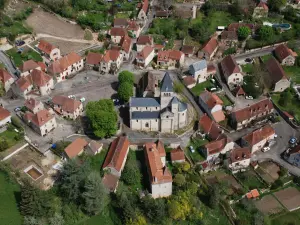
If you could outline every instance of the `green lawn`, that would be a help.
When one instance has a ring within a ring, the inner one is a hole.
[[[289,113],[294,116],[297,121],[300,121],[300,107],[296,107],[294,106],[299,106],[300,102],[296,96],[294,96],[290,102],[289,101],[285,107],[284,107],[279,104],[280,94],[273,94],[272,97],[272,99],[277,106],[282,110],[287,111]]]
[[[109,225],[121,225],[121,222],[118,215],[116,213],[111,207],[107,207],[101,214],[97,215],[94,216],[85,221],[78,224],[79,225],[98,225],[102,224]]]
[[[19,212],[17,204],[18,200],[16,200],[20,198],[20,188],[18,184],[13,180],[9,179],[8,174],[7,176],[6,172],[0,170],[0,197],[1,201],[0,208],[0,223],[4,225],[21,225],[22,223],[22,217]]]
[[[99,171],[101,170],[99,169],[101,169],[107,154],[108,150],[106,149],[102,149],[102,151],[98,154],[94,156],[89,156],[90,162],[91,162],[91,166],[94,170]]]
[[[199,96],[205,89],[214,87],[213,83],[209,80],[206,81],[198,84],[196,86],[191,89],[191,90],[194,95],[195,96]]]
[[[19,67],[21,64],[22,66],[23,61],[26,61],[32,59],[35,61],[43,61],[42,57],[36,52],[30,49],[30,50],[22,52],[23,53],[19,53],[18,54],[17,49],[14,48],[9,50],[6,53],[10,56],[11,56],[16,66]]]
[[[17,136],[21,135],[13,130],[7,130],[1,133],[0,134],[0,139],[2,139],[2,138],[6,140],[8,144],[8,148],[12,147],[13,146],[19,142],[21,140],[17,138],[19,137]]]
[[[116,14],[115,17],[118,18],[123,18],[128,19],[129,18],[129,14],[127,13],[120,13],[120,12]]]
[[[219,11],[217,11],[212,13],[208,15],[209,23],[209,29],[212,34],[216,30],[218,26],[226,26],[235,21],[234,20],[233,18],[232,18],[230,13]]]
[[[250,169],[244,172],[237,173],[236,176],[238,179],[243,185],[247,190],[248,191],[255,189],[266,188],[266,185],[260,181],[253,170]]]
[[[249,63],[246,64],[241,66],[242,68],[242,70],[244,73],[251,74],[253,73],[253,64]]]
[[[296,225],[300,224],[300,211],[298,208],[298,210],[291,212],[285,213],[287,214],[281,215],[281,214],[276,217],[272,218],[271,221],[271,225]]]
[[[231,106],[233,104],[230,100],[226,95],[218,94],[220,95],[218,95],[223,102],[223,106],[227,107],[225,106]]]
[[[203,156],[201,151],[201,147],[209,142],[207,139],[194,139],[190,142],[189,146],[193,146],[196,152],[192,153],[187,146],[186,151],[186,152],[194,162],[194,163],[203,161],[205,160],[204,156]]]
[[[294,83],[299,84],[300,84],[300,67],[294,66],[284,66],[283,68],[286,73],[291,79]]]

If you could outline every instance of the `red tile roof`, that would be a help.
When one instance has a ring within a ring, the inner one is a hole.
[[[56,48],[55,46],[44,40],[40,40],[40,41],[38,45],[38,49],[47,54],[50,55],[51,51]]]
[[[107,167],[112,167],[119,172],[121,172],[122,166],[126,157],[128,153],[128,149],[130,144],[128,138],[124,136],[122,136],[117,138],[112,142],[110,147],[103,165],[103,169],[105,169]]]
[[[4,69],[0,69],[0,80],[4,85],[9,79],[13,78],[11,74],[9,73]]]
[[[148,0],[144,0],[143,2],[142,9],[145,13],[147,13],[149,6],[149,1]]]
[[[88,143],[85,139],[81,138],[77,138],[77,139],[67,146],[64,150],[69,159],[75,158],[88,144]]]
[[[212,55],[212,54],[216,49],[218,46],[218,42],[215,38],[211,38],[210,40],[205,43],[202,49],[202,51],[206,52],[207,54]]]
[[[131,49],[132,45],[132,39],[128,36],[126,36],[122,38],[120,44],[123,50],[127,53],[129,53]]]
[[[252,146],[262,141],[263,140],[267,139],[271,136],[275,134],[275,130],[269,125],[267,125],[263,127],[257,130],[256,130],[249,134],[243,137],[244,140],[251,146]]]
[[[170,59],[179,61],[181,57],[183,54],[184,53],[178,50],[165,50],[167,51],[162,51],[158,52],[158,55],[157,60],[160,61],[166,61],[166,62],[170,60]]]
[[[157,149],[159,153],[160,158],[161,157],[165,157],[166,156],[165,147],[164,149],[164,144],[160,141],[158,141],[157,144]]]
[[[139,59],[143,59],[145,60],[154,50],[154,48],[150,46],[145,46],[142,51],[137,54],[137,58]]]
[[[104,56],[102,60],[107,63],[111,61],[117,61],[117,60],[120,56],[120,51],[118,50],[107,50],[104,55]]]
[[[30,70],[35,69],[39,67],[40,67],[36,62],[32,60],[30,60],[23,62],[23,63],[19,68],[21,72],[25,72]]]
[[[41,110],[35,114],[34,114],[30,112],[26,112],[24,116],[24,119],[29,122],[31,122],[37,126],[40,127],[42,126],[52,119],[53,119],[53,115],[51,115],[51,114],[48,110],[44,109],[42,110]]]
[[[51,77],[42,71],[40,70],[34,69],[29,76],[30,76],[29,79],[31,78],[32,81],[35,86],[42,87],[47,85],[52,78],[53,77]]]
[[[76,63],[81,61],[82,59],[79,55],[74,52],[71,52],[71,53],[55,61],[49,66],[48,71],[53,74],[60,73],[61,73],[66,70],[69,66],[71,66]]]
[[[114,192],[116,189],[118,185],[119,179],[120,178],[112,174],[108,173],[103,176],[102,181],[103,185],[111,192]]]
[[[113,36],[119,36],[123,37],[128,35],[126,29],[124,28],[116,27],[112,27],[110,31],[110,35]]]
[[[285,44],[280,44],[282,45],[277,46],[274,51],[276,56],[279,60],[281,62],[286,58],[291,55],[292,57],[293,55],[291,51]]]
[[[122,26],[126,27],[128,24],[128,20],[124,18],[115,18],[114,21],[114,26]]]
[[[231,142],[233,141],[228,137],[224,135],[222,138],[208,143],[205,146],[205,147],[208,153],[208,155],[212,155],[218,153],[219,153],[225,148],[226,144],[230,143]]]
[[[194,52],[194,46],[183,45],[181,49],[181,51],[185,54],[193,54]]]
[[[201,96],[199,96],[208,107],[210,109],[212,109],[214,106],[219,105],[223,105],[223,102],[217,95],[206,90],[199,95]]]
[[[260,195],[257,189],[255,189],[251,190],[248,194],[247,192],[246,196],[248,199],[255,198],[259,197]]]
[[[33,98],[28,99],[26,100],[24,105],[30,110],[33,111],[35,107],[39,105],[41,102]]]
[[[149,44],[147,45],[152,45],[153,41],[153,38],[149,35],[141,35],[137,40],[136,44],[140,45],[144,45]]]
[[[241,95],[245,96],[246,94],[242,87],[240,86],[237,87],[232,91],[236,97],[241,96]]]
[[[231,74],[236,73],[241,73],[240,69],[237,63],[233,57],[232,55],[229,55],[225,57],[221,62],[221,66],[224,72],[224,76],[228,78]]]
[[[52,103],[56,105],[59,105],[63,111],[72,113],[76,111],[80,106],[82,103],[79,101],[69,98],[65,96],[56,96],[52,98]]]
[[[272,57],[272,58],[269,59],[266,64],[266,68],[268,72],[272,82],[274,85],[279,81],[285,79],[287,79],[287,77],[282,67],[276,59]]]
[[[152,184],[171,182],[172,182],[172,176],[170,172],[167,167],[163,166],[158,149],[157,148],[155,143],[146,143],[145,146],[145,152],[146,162],[148,167],[148,171],[150,176],[150,180]]]
[[[47,67],[45,63],[41,62],[37,62],[37,63],[41,68],[42,71],[46,71]]]
[[[26,89],[32,85],[30,79],[29,81],[30,76],[30,75],[26,77],[21,77],[15,82],[19,89],[24,92]]]
[[[222,131],[219,127],[217,123],[211,119],[208,115],[206,115],[206,114],[202,116],[199,121],[199,126],[204,132],[204,133],[208,135],[211,140],[215,140],[219,139],[222,135]]]
[[[100,64],[101,61],[103,57],[103,54],[93,52],[89,52],[87,56],[86,57],[86,63],[90,65],[96,65]]]
[[[233,31],[226,31],[226,30],[222,32],[221,36],[221,40],[229,40],[233,41],[238,40],[237,32]]]
[[[179,145],[176,149],[171,150],[170,154],[172,163],[174,161],[178,161],[185,160],[185,156],[184,152]]]
[[[128,22],[127,30],[132,31],[137,31],[141,28],[140,27],[136,21],[131,20],[129,21]]]
[[[207,73],[216,73],[216,69],[214,65],[208,65],[207,68]]]
[[[1,106],[0,107],[0,121],[1,121],[5,119],[11,115],[9,111]]]
[[[235,31],[235,32],[241,27],[246,26],[250,28],[251,30],[255,30],[257,28],[254,24],[246,23],[232,23],[228,26],[227,30],[228,28],[228,31]]]
[[[187,86],[191,85],[196,83],[196,80],[192,77],[194,76],[187,76],[183,78],[183,83]]]
[[[244,108],[232,112],[232,116],[234,116],[237,122],[241,122],[245,120],[247,120],[255,116],[261,115],[262,114],[266,112],[269,112],[274,109],[272,102],[267,98],[248,106]]]
[[[245,160],[246,159],[250,159],[251,157],[251,150],[249,148],[245,147],[246,148],[239,148],[233,149],[230,153],[230,164],[233,163]]]

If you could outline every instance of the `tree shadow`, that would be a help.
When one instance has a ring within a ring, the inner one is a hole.
[[[111,88],[115,91],[119,90],[118,89],[119,83],[118,82],[115,82],[111,83]]]
[[[122,119],[123,123],[128,127],[130,127],[130,120],[129,109],[126,105],[125,107],[120,107],[119,110],[119,114]]]
[[[16,202],[17,206],[20,212],[20,208],[21,196],[21,191],[17,191],[19,192],[15,191],[14,194],[14,195]]]

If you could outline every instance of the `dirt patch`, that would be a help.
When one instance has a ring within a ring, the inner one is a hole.
[[[77,52],[90,46],[92,45],[90,44],[85,43],[71,42],[60,40],[53,38],[42,38],[42,39],[47,41],[52,44],[59,47],[61,51],[61,54],[64,55],[69,53],[73,51],[76,52]]]
[[[279,201],[290,211],[292,211],[298,209],[300,206],[300,193],[297,189],[293,187],[290,187],[283,190],[279,191],[275,193],[274,194]]]
[[[29,3],[22,1],[15,0],[13,1],[9,1],[9,4],[6,6],[5,11],[9,16],[12,16],[28,8],[29,7],[33,7],[34,5],[33,3],[27,2]]]
[[[282,205],[271,195],[267,195],[260,200],[259,201],[255,201],[255,204],[259,211],[260,211],[265,214],[269,214],[269,215],[281,212],[283,209]]]
[[[44,11],[41,9],[35,9],[33,13],[27,18],[26,23],[31,27],[32,27],[34,32],[38,34],[38,33],[42,33],[60,37],[69,38],[79,39],[83,39],[84,35],[84,32],[79,25],[74,25],[67,22],[61,19],[60,19],[54,15]]]
[[[279,176],[278,172],[280,171],[280,167],[276,164],[272,162],[266,162],[268,161],[264,162],[258,165],[263,168],[263,170],[267,173],[275,180],[276,180],[280,177]]]

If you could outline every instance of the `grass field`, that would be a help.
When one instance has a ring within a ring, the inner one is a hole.
[[[7,225],[21,225],[22,223],[22,218],[18,210],[17,201],[16,199],[20,198],[20,188],[18,184],[13,181],[10,181],[7,174],[4,172],[0,170],[0,197],[1,201],[0,208],[0,224]]]
[[[191,89],[191,90],[194,95],[195,96],[199,96],[205,89],[214,87],[214,85],[210,82],[212,81],[208,80],[207,81],[197,84],[196,86]]]
[[[300,67],[294,66],[287,66],[283,67],[283,68],[285,72],[291,79],[294,83],[299,84],[300,84]]]
[[[223,102],[223,106],[227,107],[225,106],[231,106],[233,104],[226,95],[222,95],[220,94],[218,95]]]
[[[247,63],[249,64],[242,65],[241,68],[242,66],[242,70],[244,73],[251,74],[253,73],[253,64]]]
[[[300,121],[300,108],[298,107],[294,107],[300,104],[300,101],[295,97],[293,97],[291,101],[287,103],[288,104],[284,107],[279,104],[280,94],[273,94],[272,97],[272,99],[277,106],[282,110],[286,111],[294,116],[297,121]]]
[[[89,157],[90,159],[91,165],[94,170],[99,171],[100,171],[100,168],[101,170],[103,164],[108,150],[106,149],[102,149],[102,151],[98,154],[94,156]]]
[[[14,48],[9,50],[6,53],[10,56],[11,56],[16,66],[19,67],[21,64],[22,66],[23,61],[26,61],[31,59],[35,61],[43,61],[42,57],[36,52],[30,49],[30,50],[22,52],[23,53],[19,53],[18,54],[17,49]]]
[[[19,142],[20,140],[16,138],[20,135],[20,134],[14,131],[15,130],[10,131],[12,130],[7,130],[1,133],[0,134],[0,139],[2,139],[2,138],[6,140],[8,144],[8,148],[12,147],[13,146]]]
[[[300,224],[300,209],[290,212],[287,213],[283,215],[281,214],[276,217],[272,218],[271,221],[271,225],[296,225]]]
[[[206,160],[205,159],[201,152],[201,147],[207,143],[208,143],[208,140],[206,139],[193,139],[190,143],[189,147],[190,146],[194,146],[193,147],[195,151],[193,154],[189,149],[190,148],[186,148],[186,152],[194,162],[194,163],[202,161]]]
[[[254,171],[250,170],[240,173],[237,173],[236,176],[238,179],[248,191],[258,188],[258,189],[263,188],[266,186],[266,185],[259,180],[256,175]]]

